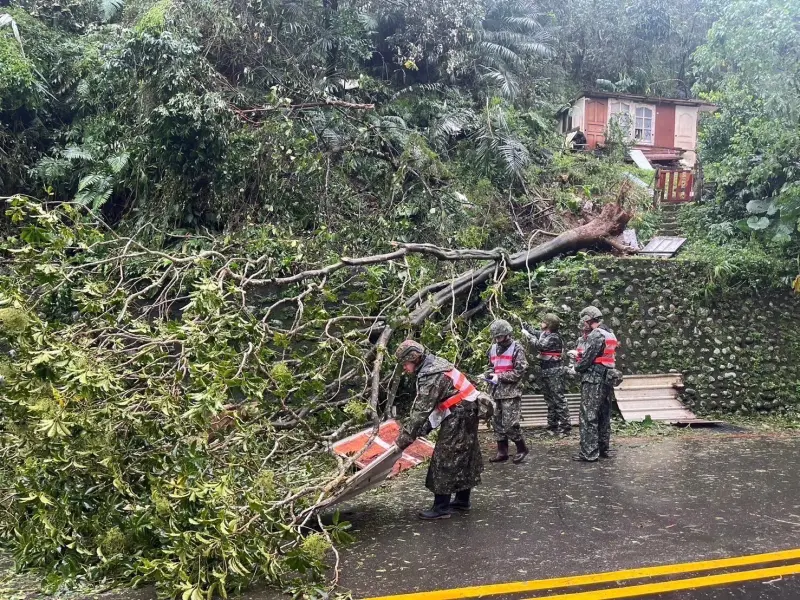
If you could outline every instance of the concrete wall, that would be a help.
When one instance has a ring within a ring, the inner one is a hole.
[[[619,259],[600,257],[586,262],[578,269],[560,269],[534,286],[534,314],[541,314],[546,309],[556,309],[565,322],[562,331],[566,339],[576,340],[578,312],[586,305],[595,304],[606,314],[605,320],[620,340],[619,365],[626,375],[676,371],[684,373],[687,389],[683,400],[701,414],[711,412],[749,414],[756,412],[780,412],[800,407],[800,297],[789,290],[777,290],[760,286],[757,290],[748,287],[707,294],[706,278],[698,264],[678,260],[660,261],[639,258]],[[526,280],[507,290],[507,303],[525,302],[527,294]]]

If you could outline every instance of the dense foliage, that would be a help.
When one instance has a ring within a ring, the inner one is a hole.
[[[406,332],[408,314],[452,277],[490,257],[498,266],[488,282],[420,325],[418,338],[472,373],[481,369],[491,314],[534,319],[547,300],[523,296],[531,281],[570,265],[569,261],[515,275],[500,267],[510,250],[526,248],[583,220],[624,190],[623,148],[606,157],[562,151],[552,117],[578,89],[590,87],[684,97],[696,89],[721,107],[704,125],[702,159],[717,196],[685,215],[695,254],[708,266],[708,285],[743,285],[751,271],[781,283],[789,250],[751,239],[736,224],[766,232],[778,244],[796,235],[798,217],[797,6],[787,0],[584,1],[448,0],[433,3],[390,0],[19,0],[0,10],[0,366],[0,540],[22,568],[38,568],[50,589],[69,581],[156,582],[163,594],[197,600],[260,581],[311,596],[327,594],[322,572],[335,562],[335,543],[346,539],[346,523],[323,524],[311,510],[349,471],[325,450],[330,441],[378,418],[409,395],[377,341],[387,326]],[[393,240],[483,250],[466,258],[410,252],[371,262],[340,258],[399,251]],[[659,217],[647,211],[649,196],[625,195],[643,239],[654,233]],[[517,290],[512,307],[502,301],[510,288]]]
[[[746,231],[763,232],[769,240],[784,245],[796,237],[800,221],[800,74],[800,31],[797,27],[800,9],[796,2],[777,0],[728,2],[709,33],[708,40],[696,53],[697,89],[718,105],[718,111],[704,123],[701,148],[706,178],[716,184],[717,222],[738,225]]]

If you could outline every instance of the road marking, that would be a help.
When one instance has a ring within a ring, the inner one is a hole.
[[[552,589],[581,586],[643,578],[691,573],[781,561],[786,561],[800,558],[800,548],[769,553],[703,561],[640,568],[584,575],[468,587],[367,598],[364,600],[451,600]]]
[[[656,594],[707,587],[714,587],[743,582],[769,579],[777,577],[800,574],[800,564],[782,566],[723,574],[676,580],[611,589],[607,589],[547,596],[541,596],[526,600],[613,600],[625,598],[634,598]]]

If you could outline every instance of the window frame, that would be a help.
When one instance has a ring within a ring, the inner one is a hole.
[[[653,146],[655,142],[656,122],[656,108],[654,104],[642,103],[621,99],[609,99],[607,124],[609,127],[617,115],[627,114],[625,111],[621,110],[623,106],[628,106],[627,115],[629,124],[628,139],[636,145]],[[646,109],[650,111],[650,117],[641,117],[650,120],[650,139],[636,139],[637,113],[639,109]]]

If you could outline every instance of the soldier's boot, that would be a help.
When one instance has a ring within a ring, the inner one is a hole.
[[[456,493],[454,501],[450,503],[450,509],[456,510],[462,512],[466,512],[470,511],[471,507],[470,498],[471,493],[471,489],[465,489],[467,490],[462,490]]]
[[[572,456],[572,460],[578,462],[597,462],[597,460],[591,460],[584,457],[580,454],[579,454]]]
[[[423,520],[430,520],[447,519],[451,517],[450,504],[450,494],[436,494],[434,500],[433,506],[429,509],[418,513],[418,517]]]
[[[490,459],[490,462],[493,463],[504,462],[508,460],[508,453],[509,445],[507,440],[503,441],[497,441],[497,453],[495,457]]]
[[[518,464],[522,462],[529,453],[529,450],[525,442],[524,438],[522,438],[515,442],[516,448],[516,454],[513,459],[513,464]]]

